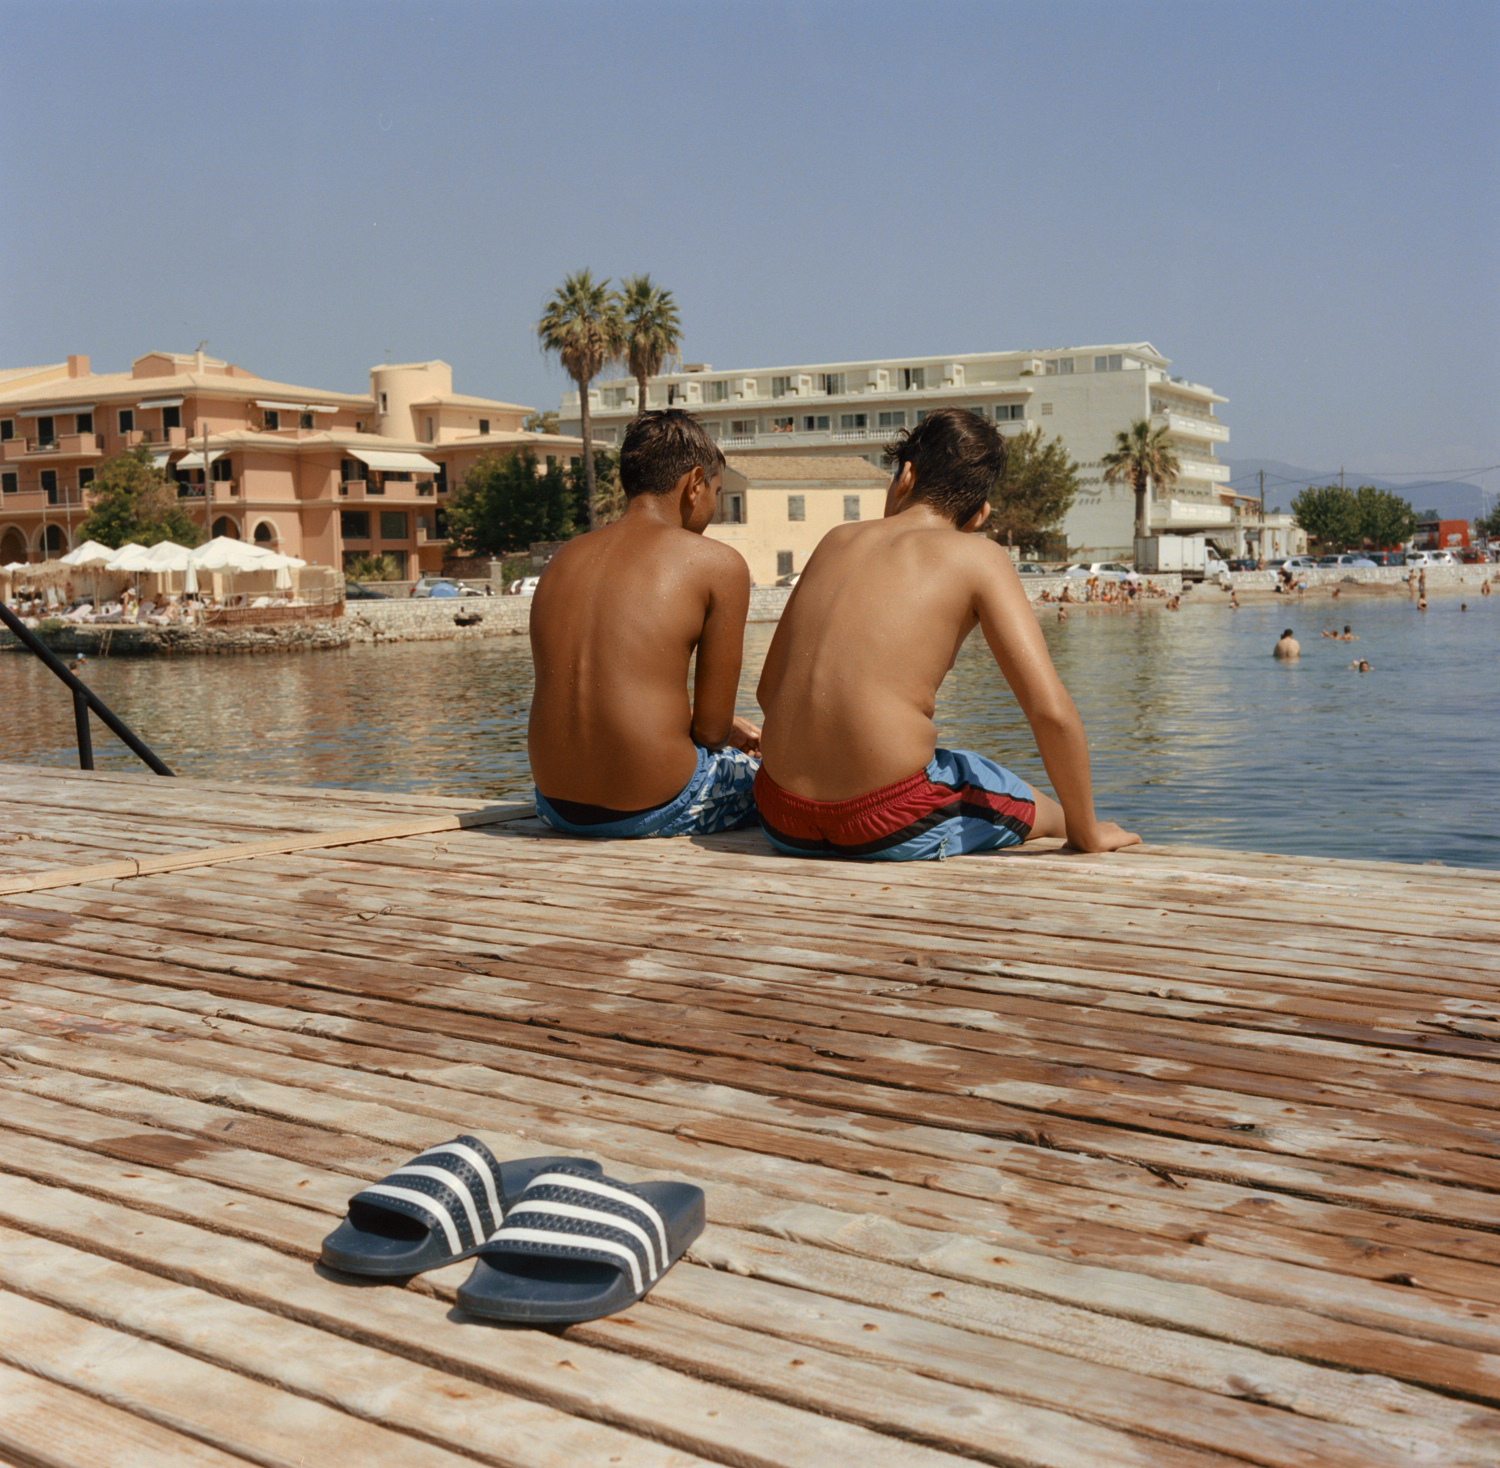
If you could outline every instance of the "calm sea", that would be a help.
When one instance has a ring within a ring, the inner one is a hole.
[[[1425,615],[1403,600],[1227,609],[1218,601],[1169,613],[1098,612],[1043,622],[1054,660],[1081,710],[1091,744],[1097,810],[1151,840],[1302,854],[1500,868],[1500,596],[1470,597],[1466,613],[1457,599],[1437,598]],[[180,774],[255,782],[430,791],[479,799],[528,790],[524,729],[532,673],[524,638],[480,642],[412,644],[280,657],[90,661],[87,677],[106,701]],[[976,634],[949,676],[937,709],[942,742],[990,753],[1034,784],[1046,784],[1040,761],[1012,697]],[[61,685],[31,657],[0,653],[0,744],[6,760],[76,765],[70,701]],[[741,711],[756,717],[752,690],[774,626],[749,628]],[[95,722],[96,754],[101,768],[143,768]],[[1279,665],[1269,650],[1289,622],[1304,645],[1300,663]],[[1318,631],[1348,621],[1361,637],[1353,644],[1323,640]],[[1357,655],[1374,664],[1364,676],[1348,669]]]

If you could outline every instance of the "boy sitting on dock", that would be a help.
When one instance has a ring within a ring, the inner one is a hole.
[[[680,409],[643,413],[627,429],[618,466],[627,506],[620,520],[569,541],[555,554],[538,583],[529,617],[536,680],[527,737],[538,815],[560,832],[599,838],[704,834],[754,824],[753,786],[760,730],[734,714],[750,588],[748,565],[734,549],[701,534],[715,513],[724,456],[702,426]],[[689,666],[697,653],[690,696]]]
[[[762,824],[773,845],[789,854],[887,860],[929,859],[1002,848],[1043,836],[1063,837],[1085,852],[1110,852],[1140,839],[1094,814],[1087,744],[1080,717],[1051,662],[1043,635],[1008,554],[981,532],[990,516],[989,494],[1004,471],[1005,445],[994,426],[964,409],[939,409],[885,450],[894,471],[881,521],[840,524],[818,543],[783,613],[760,679],[764,763],[754,786]],[[982,755],[937,748],[933,718],[937,690],[973,628],[979,627],[1031,726],[1058,800],[1052,800]]]

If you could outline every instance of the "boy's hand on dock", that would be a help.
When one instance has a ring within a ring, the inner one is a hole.
[[[725,742],[729,745],[752,755],[760,755],[761,727],[737,715],[733,719],[732,728]]]
[[[1114,822],[1095,822],[1090,831],[1076,833],[1070,829],[1067,836],[1067,844],[1076,849],[1090,853],[1106,853],[1142,842],[1139,834],[1126,831]]]

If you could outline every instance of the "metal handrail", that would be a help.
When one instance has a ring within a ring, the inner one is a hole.
[[[116,715],[111,711],[91,688],[76,677],[57,656],[11,609],[0,602],[0,620],[18,636],[24,646],[43,662],[72,691],[80,769],[93,771],[94,765],[89,714],[91,709],[111,731],[157,775],[173,776],[174,772]]]

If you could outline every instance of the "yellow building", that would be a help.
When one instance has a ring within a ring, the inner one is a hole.
[[[733,455],[727,457],[716,518],[705,533],[738,549],[749,565],[753,584],[770,586],[801,570],[822,536],[839,523],[881,518],[890,475],[861,458]]]
[[[177,481],[181,501],[215,533],[250,540],[317,564],[339,567],[363,553],[392,556],[405,577],[440,569],[447,543],[443,521],[446,496],[482,454],[532,448],[541,459],[580,455],[582,440],[524,431],[528,407],[453,393],[451,367],[440,361],[372,367],[369,393],[333,393],[266,379],[200,353],[148,352],[122,373],[94,374],[85,355],[51,366],[0,371],[0,564],[55,558],[72,548],[99,462],[142,444]]]

